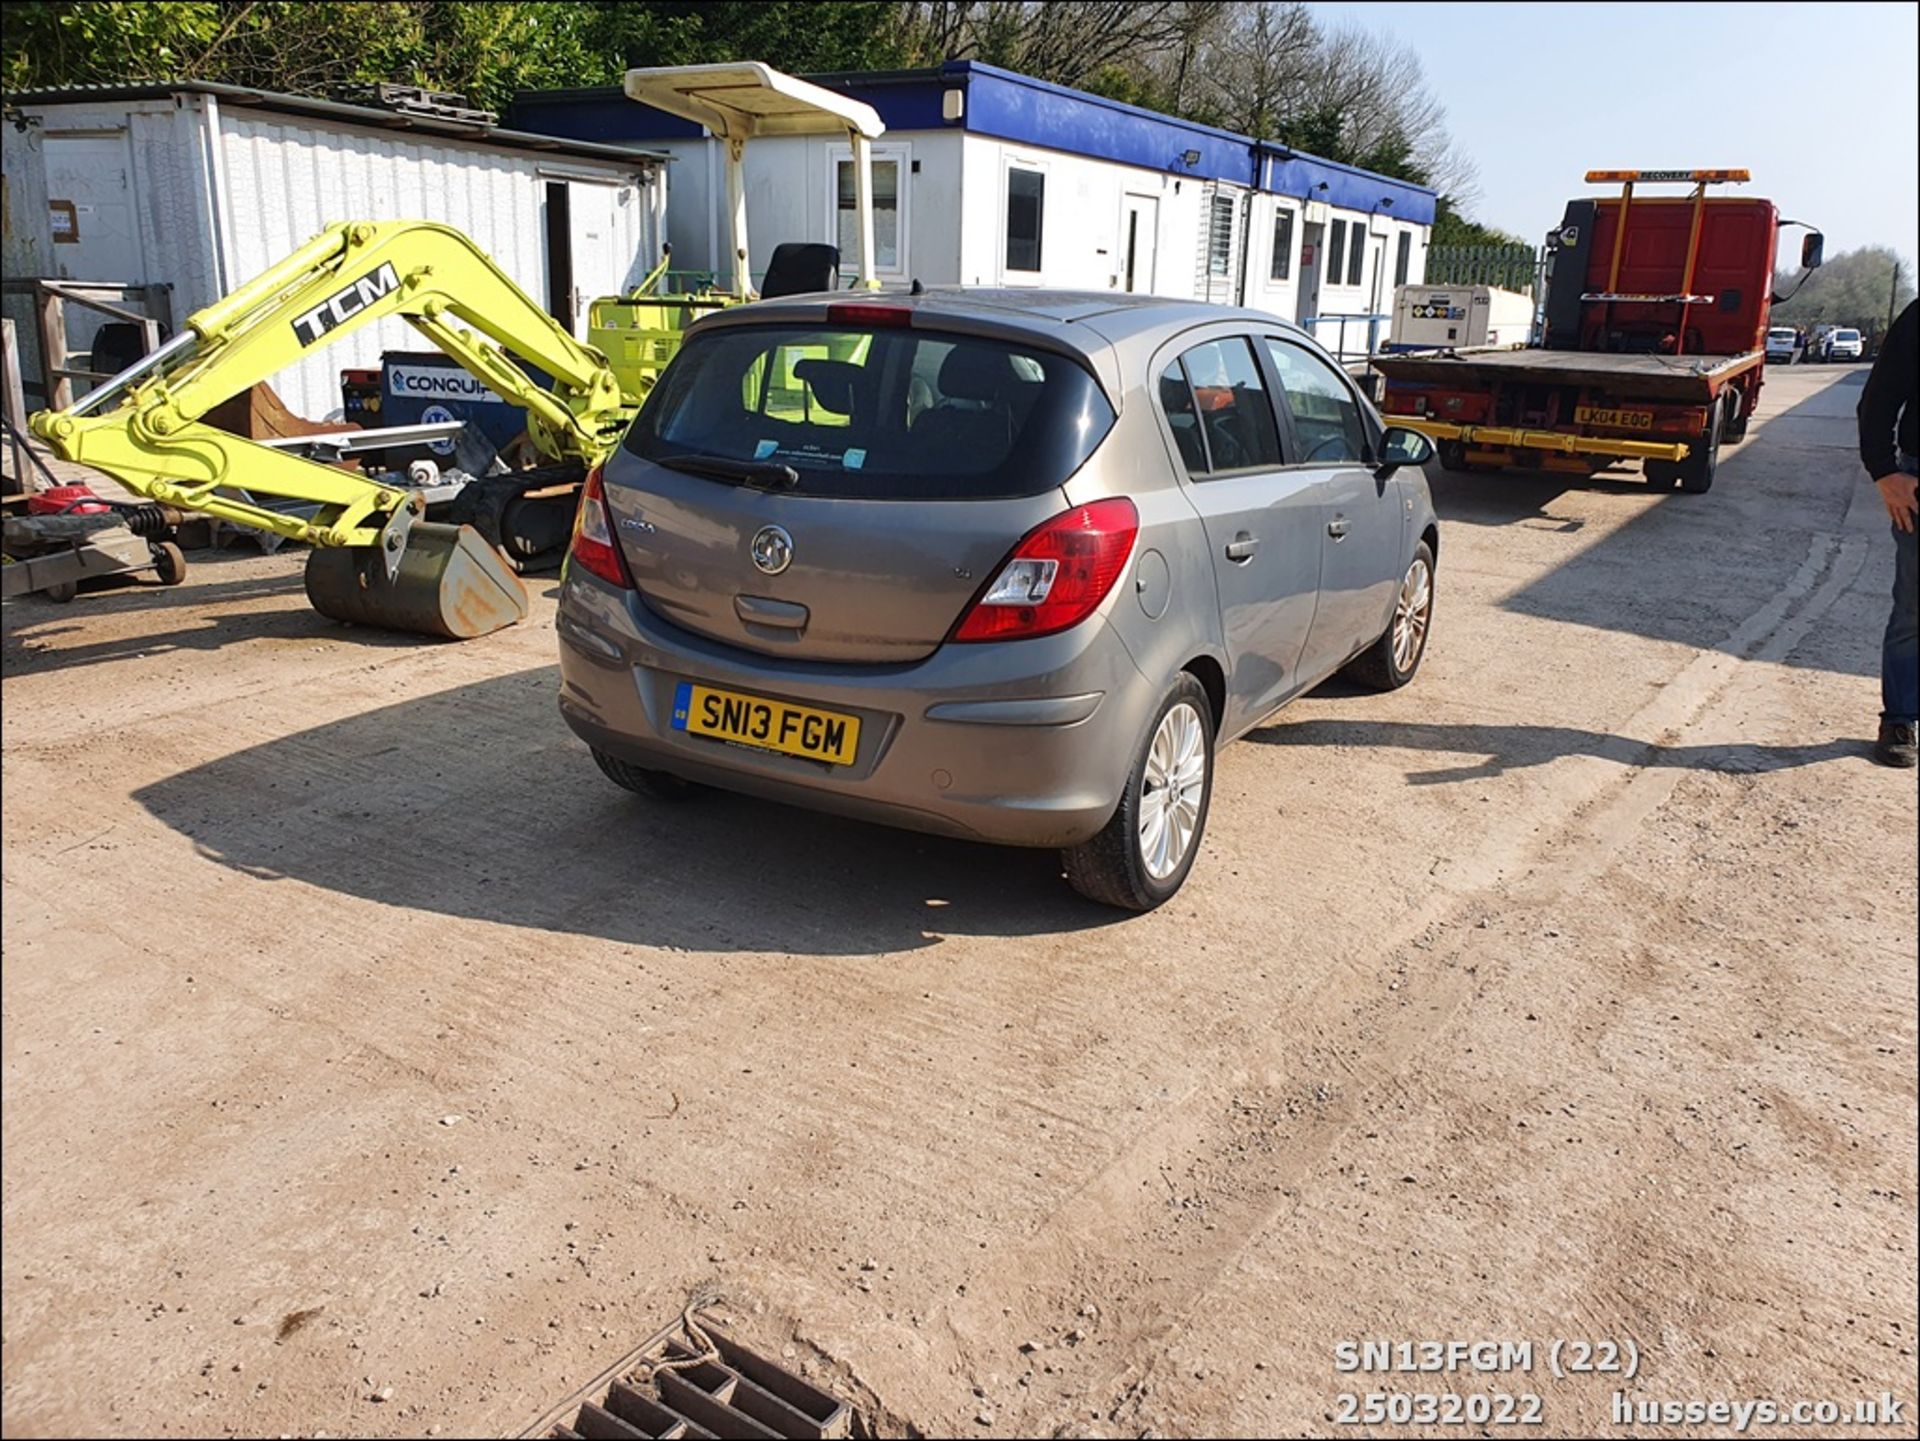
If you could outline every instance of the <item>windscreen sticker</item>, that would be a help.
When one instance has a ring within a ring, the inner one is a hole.
[[[772,440],[762,440],[755,445],[753,459],[757,461],[777,461],[815,468],[829,467],[862,468],[868,452],[861,448],[832,448],[813,443],[798,445],[784,445]]]

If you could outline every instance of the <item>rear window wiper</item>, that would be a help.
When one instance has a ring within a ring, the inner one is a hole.
[[[656,458],[653,463],[682,472],[770,491],[793,489],[799,484],[799,472],[791,466],[779,462],[741,460],[718,456],[689,454]]]

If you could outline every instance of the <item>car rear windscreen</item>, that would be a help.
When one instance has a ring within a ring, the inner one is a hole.
[[[624,442],[628,452],[655,462],[698,456],[789,467],[799,476],[795,494],[841,498],[952,500],[1025,497],[1058,487],[1086,460],[1115,423],[1113,409],[1091,373],[1066,356],[991,338],[903,327],[871,329],[790,325],[720,327],[690,338],[652,392]]]

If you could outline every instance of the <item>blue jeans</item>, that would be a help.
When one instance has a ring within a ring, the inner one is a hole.
[[[1895,528],[1893,532],[1896,549],[1896,560],[1892,610],[1885,633],[1883,645],[1883,722],[1913,724],[1920,719],[1920,538],[1914,531]],[[1920,460],[1902,454],[1898,465],[1908,475],[1920,473]]]

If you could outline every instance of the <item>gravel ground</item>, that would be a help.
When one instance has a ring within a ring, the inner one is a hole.
[[[1536,1394],[1551,1433],[1612,1429],[1614,1393],[1645,1401],[1903,1397],[1905,1421],[1836,1435],[1910,1434],[1916,1394],[1916,781],[1867,762],[1891,557],[1883,516],[1850,451],[1859,369],[1775,369],[1762,415],[1708,497],[1650,493],[1630,470],[1593,484],[1433,473],[1444,524],[1435,646],[1417,683],[1388,698],[1328,685],[1223,754],[1203,857],[1175,903],[1128,920],[1078,901],[1049,857],[900,834],[725,796],[663,810],[608,787],[555,715],[551,585],[527,626],[475,643],[435,646],[338,629],[307,611],[295,555],[199,554],[187,583],[9,605],[4,620],[4,1425],[7,1435],[514,1433],[714,1284],[744,1335],[866,1406],[884,1432],[1114,1435],[1326,1431],[1348,1393]],[[1531,1340],[1530,1373],[1342,1374],[1338,1341]],[[1637,1376],[1548,1374],[1552,1340],[1632,1343]]]

